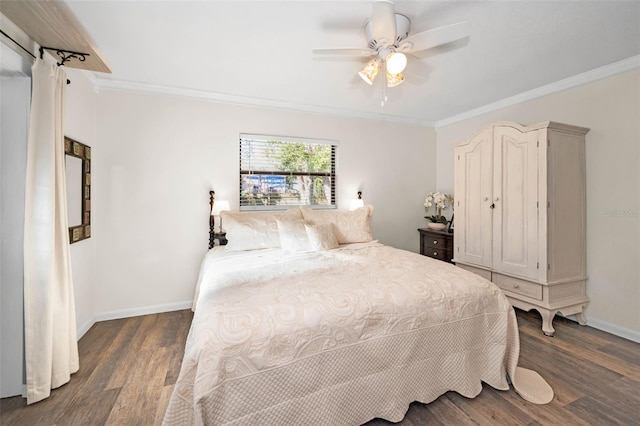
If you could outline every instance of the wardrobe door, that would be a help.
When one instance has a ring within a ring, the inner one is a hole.
[[[492,266],[492,220],[490,207],[492,196],[492,128],[488,128],[475,135],[467,144],[456,147],[455,152],[455,180],[454,184],[455,210],[455,231],[454,235],[455,245],[454,257],[456,261],[482,266],[489,268]]]
[[[491,207],[493,212],[493,270],[524,277],[536,279],[538,274],[538,172],[537,131],[523,132],[512,126],[495,126],[494,131],[494,147],[493,196]]]

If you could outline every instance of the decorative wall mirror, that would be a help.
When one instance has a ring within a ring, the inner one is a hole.
[[[64,140],[65,154],[65,168],[67,185],[67,208],[69,224],[69,240],[71,244],[90,237],[91,233],[90,218],[91,214],[91,148],[88,146],[65,136]]]

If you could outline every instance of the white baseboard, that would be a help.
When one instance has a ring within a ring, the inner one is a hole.
[[[79,328],[77,330],[77,338],[78,340],[94,325],[96,321],[95,317],[93,317],[83,325]]]
[[[640,343],[640,332],[622,327],[620,326],[603,321],[595,319],[588,319],[587,325],[614,335],[630,340],[635,342]]]
[[[587,326],[606,332],[610,334],[630,340],[635,342],[640,343],[640,332],[633,330],[629,329],[600,320],[587,317]],[[578,322],[576,315],[570,315],[563,318],[571,320],[575,322]]]
[[[97,322],[102,321],[125,318],[174,311],[192,308],[192,301],[185,301],[168,304],[150,306],[128,309],[105,312],[96,314],[92,319],[88,321],[77,330],[77,336],[78,340]]]

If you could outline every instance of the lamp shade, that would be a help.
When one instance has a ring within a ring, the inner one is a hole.
[[[386,74],[387,78],[387,87],[393,87],[397,86],[403,82],[404,81],[404,77],[401,73],[395,74],[391,74],[387,72]]]
[[[380,69],[380,66],[377,60],[371,60],[358,74],[364,81],[370,85],[372,85],[374,80]]]
[[[352,211],[353,211],[361,207],[364,207],[364,203],[363,199],[359,198],[361,199],[354,199],[351,201],[349,210]]]
[[[229,201],[223,200],[216,200],[214,203],[212,211],[212,215],[219,215],[223,211],[227,211],[231,210],[230,207]]]
[[[401,73],[405,68],[407,64],[407,58],[403,53],[399,52],[391,52],[386,58],[386,68],[388,73],[393,75]]]

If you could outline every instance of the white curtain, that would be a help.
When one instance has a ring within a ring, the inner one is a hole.
[[[32,99],[28,143],[25,207],[24,254],[24,287],[25,355],[28,405],[47,398],[51,390],[68,382],[71,374],[79,370],[74,296],[71,270],[67,215],[63,123],[63,115],[66,81],[66,74],[62,67],[37,59],[32,68]]]

